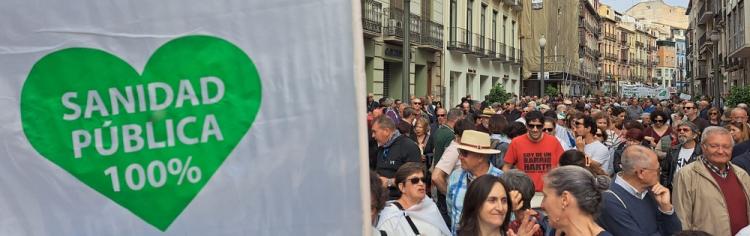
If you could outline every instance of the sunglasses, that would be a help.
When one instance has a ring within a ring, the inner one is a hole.
[[[656,123],[663,123],[666,121],[662,119],[657,119],[659,120],[653,120],[655,124]]]
[[[421,180],[421,182],[426,184],[427,182],[427,177],[421,177],[423,178],[416,177],[412,177],[414,178],[406,179],[412,184],[418,184]]]
[[[550,133],[549,132],[555,131],[554,130],[554,128],[543,128],[542,131]]]
[[[437,114],[437,117],[444,117],[447,115],[445,114]]]
[[[415,105],[422,105],[421,101],[420,103],[412,103]]]
[[[708,114],[710,115],[715,115],[719,114],[715,112],[711,112],[711,113]]]
[[[686,110],[690,109],[694,109],[696,107],[684,107],[682,108]]]
[[[528,129],[532,130],[536,128],[537,129],[542,130],[543,128],[543,124],[527,124]]]

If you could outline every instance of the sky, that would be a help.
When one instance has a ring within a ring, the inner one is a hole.
[[[632,6],[639,2],[641,2],[641,0],[600,0],[600,2],[613,7],[616,11],[624,13],[624,12]],[[662,0],[666,3],[673,6],[681,6],[686,8],[688,4],[689,0]]]

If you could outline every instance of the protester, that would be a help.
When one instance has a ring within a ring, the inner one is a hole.
[[[495,114],[490,117],[489,122],[489,126],[491,142],[491,146],[492,148],[500,151],[500,153],[496,154],[490,156],[490,162],[495,166],[501,168],[504,164],[504,156],[511,141],[511,140],[504,132],[507,128],[508,124],[504,116]]]
[[[377,227],[391,235],[441,235],[446,236],[451,235],[436,205],[430,198],[426,196],[426,178],[424,165],[417,163],[408,163],[401,166],[397,171],[395,175],[395,181],[401,193],[401,197],[397,200],[388,202],[388,204],[381,213]]]
[[[531,111],[526,116],[527,120],[528,134],[519,136],[513,139],[504,158],[505,164],[502,169],[506,171],[514,167],[528,174],[534,181],[536,191],[540,191],[543,187],[542,176],[553,168],[557,167],[559,158],[563,151],[562,147],[557,139],[542,132],[544,125],[544,119],[539,111]]]
[[[374,98],[373,94],[369,93],[367,97],[367,110],[368,112],[372,112],[374,109],[379,107],[380,106],[379,103],[374,100]]]
[[[448,112],[446,120],[444,124],[440,126],[437,130],[434,138],[434,142],[433,161],[432,166],[439,162],[444,152],[454,138],[455,134],[453,128],[456,122],[463,117],[462,111],[454,108]]]
[[[748,114],[746,109],[740,108],[735,108],[731,111],[731,115],[732,123],[738,126],[745,126],[746,130],[750,129],[748,126]],[[737,143],[733,148],[732,152],[733,158],[738,156],[744,154],[750,150],[750,140],[741,143]]]
[[[503,173],[501,177],[505,183],[511,197],[509,198],[513,203],[514,208],[513,213],[515,220],[511,221],[509,228],[515,232],[518,232],[524,222],[529,221],[535,222],[540,225],[540,230],[535,232],[533,236],[541,236],[551,232],[552,228],[550,227],[545,219],[545,214],[541,211],[532,209],[531,202],[535,194],[535,187],[533,182],[530,177],[520,170],[513,169]],[[524,220],[527,216],[532,219]]]
[[[485,175],[478,178],[472,182],[466,191],[464,202],[464,206],[457,235],[462,236],[497,235],[534,235],[534,233],[539,231],[539,225],[530,220],[524,220],[517,231],[508,230],[512,205],[509,199],[510,195],[508,189],[502,179],[495,176]]]
[[[557,136],[558,129],[556,123],[557,123],[555,119],[551,117],[545,117],[544,120],[544,125],[542,131],[547,134],[554,137],[558,140],[562,146],[564,151],[569,150],[575,148],[575,147],[568,145],[567,146],[568,140],[568,138],[562,138],[561,136]],[[564,128],[562,132],[566,132]]]
[[[422,161],[423,162],[430,158],[427,157],[432,156],[432,150],[427,148],[429,142],[430,134],[430,130],[429,121],[424,118],[417,119],[415,124],[414,129],[415,138],[421,153]]]
[[[374,122],[372,129],[372,135],[378,144],[378,148],[377,161],[375,170],[380,175],[383,182],[390,192],[389,199],[396,199],[400,193],[396,187],[394,181],[394,176],[397,169],[402,165],[408,162],[420,162],[420,152],[417,144],[399,133],[394,124],[387,116],[380,116]]]
[[[386,202],[387,194],[385,190],[382,186],[383,184],[381,180],[378,175],[374,171],[370,171],[370,197],[371,201],[370,208],[371,213],[372,235],[377,236],[383,234],[387,234],[387,232],[379,230],[376,228],[379,218],[379,214],[384,207]]]
[[[576,140],[577,149],[585,153],[594,161],[598,162],[606,173],[612,174],[613,170],[612,165],[612,160],[609,154],[609,149],[598,140],[594,138],[597,131],[597,125],[591,117],[586,116],[576,120],[574,131],[577,137]]]
[[[709,108],[707,112],[708,116],[708,119],[707,119],[709,126],[722,126],[722,118],[721,120],[722,115],[719,108],[713,107],[711,108]]]
[[[627,146],[637,145],[642,144],[644,140],[644,136],[642,130],[637,128],[631,128],[626,132],[625,137],[625,142],[621,143],[616,149],[612,158],[612,163],[613,173],[619,173],[622,169],[620,164],[621,162],[621,156]]]
[[[698,145],[700,134],[697,126],[691,122],[685,121],[680,124],[677,129],[679,142],[678,145],[674,146],[662,162],[661,167],[661,184],[667,187],[668,189],[673,190],[673,182],[674,178],[680,169],[688,164],[697,160],[702,153],[701,146]]]
[[[448,186],[446,197],[451,223],[451,232],[455,234],[457,231],[459,221],[463,207],[465,193],[470,181],[484,175],[500,176],[503,172],[490,164],[488,159],[488,155],[500,153],[490,147],[490,138],[488,134],[472,130],[467,130],[462,134],[460,144],[458,145],[459,153],[459,159],[461,163],[461,168],[454,171],[449,175]]]
[[[616,175],[614,182],[603,196],[604,200],[604,207],[598,221],[603,228],[615,235],[671,235],[681,230],[681,223],[674,210],[670,196],[670,190],[659,184],[660,170],[658,159],[655,152],[650,149],[640,145],[633,145],[625,149],[622,158],[622,171]]]
[[[444,218],[447,224],[451,225],[451,217],[448,211],[448,206],[446,202],[446,197],[448,186],[448,178],[455,170],[460,169],[459,153],[458,146],[461,142],[461,138],[464,132],[468,130],[473,130],[474,128],[473,124],[470,121],[462,119],[454,123],[455,131],[454,137],[440,159],[435,165],[431,177],[432,183],[435,188],[435,194],[438,198],[437,201],[438,207]],[[461,112],[457,110],[453,110],[450,112]]]
[[[414,132],[414,125],[413,127],[414,121],[418,118],[420,118],[415,109],[411,107],[405,107],[402,112],[401,122],[396,124],[397,128],[402,135],[404,135],[416,143],[416,135]]]
[[[698,126],[700,132],[703,132],[704,129],[709,126],[708,121],[700,117],[699,117],[697,108],[695,104],[695,103],[688,101],[683,107],[685,114],[687,120],[692,122]]]
[[[476,124],[476,130],[482,132],[486,133],[490,133],[489,126],[490,117],[495,114],[495,111],[491,108],[485,108],[479,116],[479,120]]]
[[[555,169],[546,174],[544,178],[546,184],[543,189],[544,197],[542,201],[542,207],[548,215],[550,225],[562,234],[567,235],[604,236],[611,236],[612,234],[606,231],[594,221],[600,211],[602,203],[602,191],[607,190],[610,184],[608,176],[594,176],[587,170],[581,167],[575,166],[564,166]]]
[[[643,112],[644,112],[637,99],[633,98],[630,105],[626,107],[627,115],[628,119],[633,120],[637,120]]]
[[[604,131],[607,138],[602,143],[609,148],[615,147],[620,144],[621,141],[618,134],[612,129],[612,125],[611,118],[602,112],[597,112],[592,114],[592,118],[596,123],[598,130]]]
[[[703,131],[701,139],[701,147],[704,153],[700,160],[683,167],[677,174],[674,181],[674,205],[685,230],[702,230],[714,235],[735,235],[739,230],[748,225],[749,204],[748,196],[750,196],[750,176],[743,170],[729,162],[731,158],[731,150],[733,143],[732,137],[726,129],[712,126]]]

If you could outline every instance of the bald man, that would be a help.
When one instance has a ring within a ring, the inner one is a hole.
[[[625,149],[622,155],[622,171],[617,174],[614,181],[609,190],[603,194],[604,207],[598,221],[603,228],[614,235],[672,235],[681,230],[682,226],[674,210],[669,189],[659,184],[660,168],[656,153],[652,150],[640,145],[631,145]]]

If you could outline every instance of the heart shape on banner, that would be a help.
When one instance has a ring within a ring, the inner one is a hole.
[[[141,75],[124,60],[103,50],[87,48],[66,48],[46,55],[34,64],[23,86],[20,106],[23,130],[32,147],[44,157],[66,171],[85,184],[133,213],[146,222],[163,231],[177,218],[206,184],[249,130],[259,112],[262,96],[262,87],[259,74],[253,62],[240,48],[225,40],[211,36],[194,35],[173,39],[157,49],[147,62]]]

